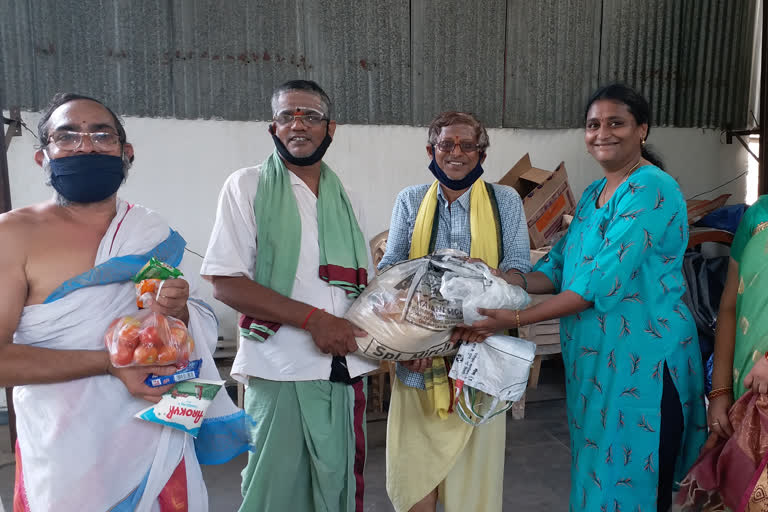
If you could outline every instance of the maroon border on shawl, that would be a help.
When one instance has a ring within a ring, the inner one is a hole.
[[[278,331],[282,324],[279,323],[266,321],[255,319],[246,315],[241,315],[238,323],[238,327],[251,331],[250,327],[252,323],[256,323],[265,327],[271,330],[276,333]],[[270,336],[268,333],[263,333],[260,331],[256,331],[261,335],[266,339],[266,338]]]
[[[336,265],[328,264],[319,266],[319,277],[326,281],[339,281],[363,287],[368,284],[367,271],[365,268],[353,268],[343,267]],[[353,292],[347,291],[348,294]]]
[[[363,427],[366,405],[366,397],[364,391],[363,381],[361,380],[352,385],[354,396],[354,417],[353,422],[355,445],[354,468],[354,473],[356,485],[355,496],[355,512],[363,512],[364,480],[364,471],[366,455],[366,444],[365,435]]]
[[[112,252],[113,245],[117,234],[118,233],[125,218],[133,206],[133,204],[128,203],[128,205],[127,209],[125,213],[119,222],[111,242],[109,254],[113,253]]]

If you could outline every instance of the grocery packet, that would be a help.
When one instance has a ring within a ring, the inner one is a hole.
[[[216,395],[224,384],[223,380],[193,379],[177,383],[171,390],[162,395],[160,402],[138,412],[134,417],[178,429],[191,435],[197,437],[203,422],[206,411]]]

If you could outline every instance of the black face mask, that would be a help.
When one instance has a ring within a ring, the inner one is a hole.
[[[331,122],[326,120],[326,133],[324,138],[320,145],[311,155],[304,157],[296,157],[291,154],[282,142],[276,135],[273,125],[269,126],[268,130],[271,135],[277,150],[281,157],[290,164],[302,167],[306,166],[310,166],[320,161],[323,157],[331,143],[332,139],[329,134],[328,124]]]
[[[463,190],[468,188],[482,175],[484,171],[481,165],[484,153],[480,152],[477,165],[465,177],[460,180],[453,180],[449,178],[436,162],[435,155],[435,147],[433,144],[432,149],[433,157],[431,162],[429,168],[434,177],[443,185],[452,190]]]
[[[123,161],[120,156],[97,154],[82,154],[49,160],[51,175],[50,181],[54,189],[63,197],[69,201],[82,204],[102,201],[116,193],[124,179]]]

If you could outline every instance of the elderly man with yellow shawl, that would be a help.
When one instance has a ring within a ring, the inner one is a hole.
[[[487,130],[472,114],[452,111],[440,114],[431,122],[426,150],[431,160],[429,168],[436,179],[431,185],[419,185],[406,188],[398,195],[393,211],[386,251],[379,265],[380,270],[404,260],[422,257],[439,249],[458,249],[504,272],[514,270],[527,273],[530,269],[529,240],[521,199],[513,188],[496,184],[491,185],[480,179],[489,142]],[[447,511],[499,512],[502,508],[503,476],[506,424],[504,415],[476,428],[464,422],[450,409],[451,385],[447,378],[449,359],[436,358],[399,364],[392,392],[387,430],[387,491],[396,511],[435,512],[438,499]],[[477,341],[470,336],[466,341]]]

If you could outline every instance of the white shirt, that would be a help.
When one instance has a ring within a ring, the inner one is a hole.
[[[237,170],[227,179],[220,194],[216,219],[201,271],[203,276],[246,276],[252,280],[257,254],[257,229],[253,204],[259,184],[260,166]],[[280,381],[329,380],[332,356],[320,352],[308,332],[288,325],[282,325],[276,334],[260,342],[242,336],[232,369],[233,378],[246,384],[249,376]],[[317,198],[305,183],[293,173],[288,173],[298,208],[301,222],[301,242],[296,276],[290,298],[320,308],[341,318],[353,302],[340,287],[330,285],[319,277]],[[373,361],[354,354],[346,355],[350,377],[354,377],[375,369],[379,366]],[[349,197],[359,224],[364,233],[365,219],[349,191],[345,189]],[[372,276],[372,260],[369,253],[369,276]]]

